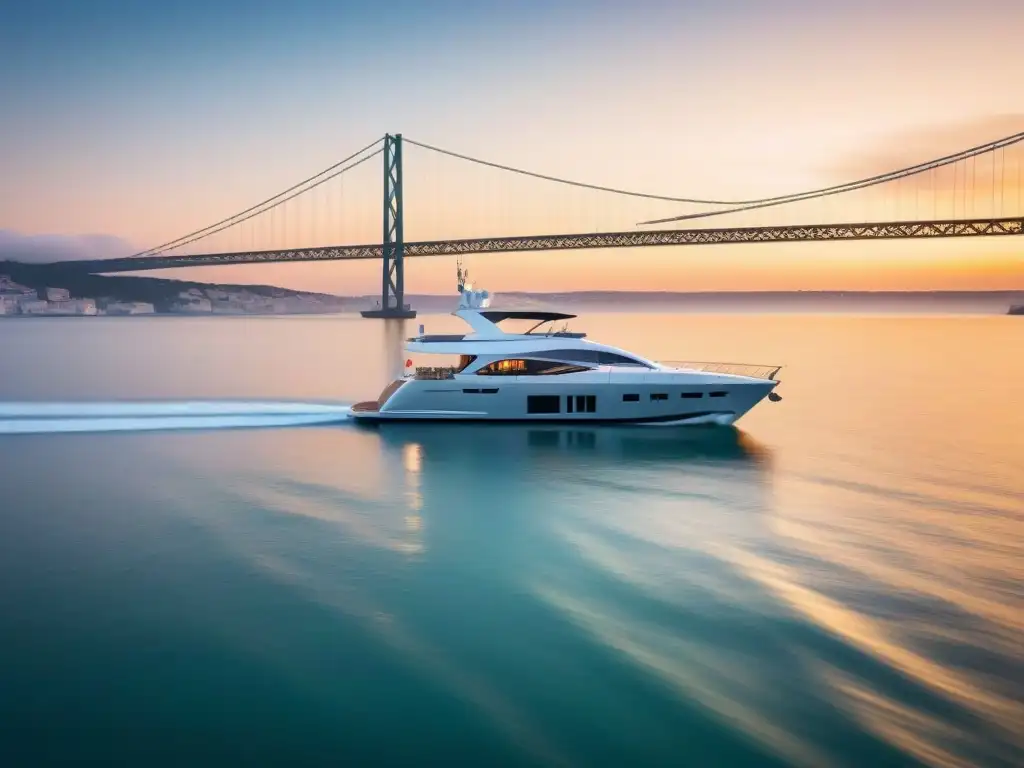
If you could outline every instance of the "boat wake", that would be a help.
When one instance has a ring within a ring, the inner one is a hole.
[[[179,401],[175,402],[86,402],[74,403],[24,402],[0,402],[0,434],[34,434],[88,432],[103,432],[280,427],[329,424],[347,421],[351,410],[349,405],[318,403],[250,401]]]

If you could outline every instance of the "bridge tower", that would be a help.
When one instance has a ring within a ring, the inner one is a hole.
[[[360,312],[364,318],[415,318],[417,313],[404,303],[404,253],[402,167],[402,136],[386,134],[384,138],[384,176],[382,266],[382,292],[379,308]]]

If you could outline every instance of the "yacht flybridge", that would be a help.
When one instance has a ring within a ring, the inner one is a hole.
[[[354,404],[351,416],[361,421],[413,421],[574,422],[673,425],[692,424],[732,424],[766,396],[773,400],[782,399],[774,392],[779,366],[703,363],[658,363],[617,348],[587,340],[584,334],[555,329],[553,324],[576,316],[559,312],[500,310],[490,308],[490,295],[466,285],[460,268],[460,303],[454,314],[471,328],[467,334],[433,335],[421,333],[406,342],[408,352],[460,356],[457,366],[420,368],[388,385],[376,400]],[[524,333],[508,333],[498,326],[507,320],[524,320],[536,323]]]

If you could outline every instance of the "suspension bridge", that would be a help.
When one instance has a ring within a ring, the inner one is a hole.
[[[218,265],[376,259],[382,264],[380,308],[363,313],[369,317],[415,317],[415,312],[405,302],[405,257],[718,244],[995,237],[1024,234],[1022,171],[1024,163],[1024,131],[918,164],[831,186],[755,199],[718,199],[661,195],[593,184],[493,162],[390,134],[272,197],[210,225],[128,257],[60,263],[62,267],[100,274]],[[403,177],[403,148],[412,147],[424,158],[451,163],[491,174],[492,210],[486,211],[486,194],[462,175],[450,189],[441,189],[450,169],[430,168],[415,180]],[[470,222],[505,229],[502,235],[406,240],[408,229],[433,235],[439,226]],[[372,166],[368,160],[383,157],[383,175],[354,185],[361,192],[383,182],[371,198],[364,193],[353,197],[343,184]],[[368,228],[379,224],[383,198],[383,228],[380,242],[374,242]],[[409,186],[415,187],[416,207],[411,215],[404,205]],[[523,182],[545,185],[546,195],[523,189]],[[516,191],[492,183],[496,176],[519,187]],[[610,232],[602,222],[613,220],[627,225]],[[587,197],[586,202],[567,200],[563,192]],[[376,214],[365,204],[375,198]],[[560,234],[534,234],[539,230],[556,231]]]

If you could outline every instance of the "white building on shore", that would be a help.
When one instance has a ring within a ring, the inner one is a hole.
[[[38,299],[37,291],[33,289],[15,282],[7,275],[0,275],[0,299],[18,304],[23,301],[34,301]]]
[[[171,306],[171,311],[176,313],[191,314],[208,314],[212,312],[212,302],[207,298],[197,289],[191,289],[178,294],[178,300]]]
[[[47,287],[45,290],[46,300],[50,302],[59,303],[68,302],[70,299],[70,293],[67,289],[61,288]]]
[[[155,309],[153,304],[144,302],[113,302],[106,305],[106,314],[119,316],[134,315],[153,314]]]
[[[93,316],[98,314],[96,300],[88,298],[72,299],[69,290],[57,287],[47,287],[44,292],[44,297],[39,297],[36,290],[16,283],[8,275],[0,275],[0,315],[8,315]]]
[[[98,314],[97,304],[95,300],[90,298],[75,299],[58,302],[51,302],[49,314],[79,316],[94,316]]]
[[[31,299],[27,300],[20,300],[18,303],[21,314],[28,315],[45,315],[49,313],[50,305],[48,301],[37,299]]]

